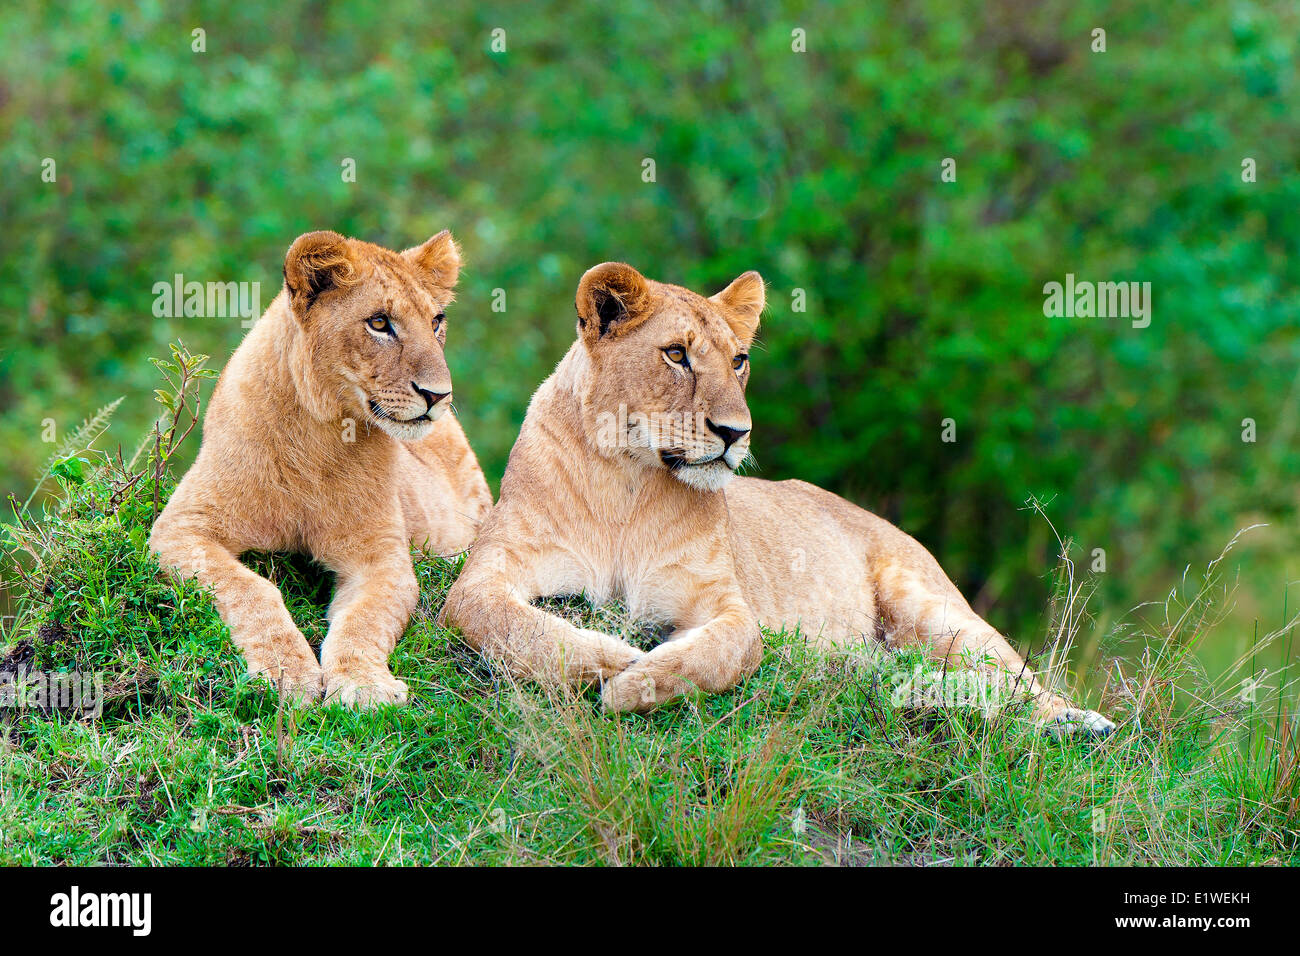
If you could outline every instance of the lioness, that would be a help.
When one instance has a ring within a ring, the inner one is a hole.
[[[399,253],[323,230],[296,238],[284,262],[284,287],[232,356],[214,391],[205,420],[200,453],[153,527],[150,543],[161,563],[208,585],[251,674],[268,676],[298,700],[331,697],[360,706],[405,701],[407,687],[389,673],[387,661],[419,598],[408,546],[412,544],[443,555],[465,550],[492,503],[487,483],[450,407],[453,386],[444,356],[446,306],[451,302],[461,263],[458,247],[445,229],[418,247]],[[320,661],[291,619],[278,588],[240,563],[238,555],[253,550],[306,552],[337,574]]]
[[[626,263],[602,263],[584,274],[576,294],[578,340],[534,395],[508,464],[498,500],[446,602],[441,619],[459,628],[467,641],[520,676],[577,682],[603,680],[603,702],[613,710],[645,710],[696,688],[712,693],[730,688],[757,667],[761,657],[760,627],[793,628],[824,645],[923,643],[930,655],[945,662],[987,665],[1002,686],[1016,685],[1035,697],[1038,716],[1060,730],[1110,731],[1111,722],[1044,691],[1006,640],[974,612],[925,547],[888,522],[824,490],[800,481],[773,482],[732,476],[749,452],[751,417],[743,394],[750,374],[749,348],[765,304],[764,281],[748,271],[711,298],[646,278]],[[619,596],[635,617],[675,627],[669,638],[645,654],[612,636],[575,626],[530,604],[538,596],[582,594],[599,603]]]

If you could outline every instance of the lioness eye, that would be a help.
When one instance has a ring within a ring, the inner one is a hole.
[[[677,364],[686,365],[687,354],[684,347],[680,345],[673,345],[664,349],[665,354],[669,360]]]
[[[742,369],[747,359],[747,354],[738,354],[733,360],[733,368],[738,371]]]
[[[390,321],[388,316],[382,313],[377,313],[366,320],[369,327],[373,330],[379,332],[392,332]]]

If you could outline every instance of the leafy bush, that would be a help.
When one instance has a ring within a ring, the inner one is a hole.
[[[712,291],[750,267],[768,278],[771,304],[754,362],[755,449],[766,477],[798,476],[845,494],[915,533],[1004,631],[1036,632],[1045,590],[1035,577],[1054,561],[1053,542],[1021,504],[1042,498],[1082,547],[1108,553],[1101,606],[1117,615],[1178,569],[1170,562],[1261,517],[1272,522],[1245,590],[1257,615],[1294,571],[1300,341],[1297,299],[1300,189],[1289,99],[1296,87],[1297,10],[1280,2],[1201,6],[1170,19],[1148,4],[1109,5],[917,2],[873,8],[850,2],[709,6],[674,16],[643,0],[610,6],[544,2],[496,14],[471,3],[314,4],[301,0],[224,9],[145,3],[120,11],[86,0],[56,5],[18,0],[0,37],[0,199],[9,238],[0,261],[0,315],[9,327],[0,371],[0,488],[24,492],[50,448],[36,441],[47,417],[65,427],[121,394],[124,435],[147,424],[145,358],[176,338],[222,362],[243,334],[239,319],[153,317],[155,282],[260,281],[264,306],[279,287],[282,255],[295,234],[324,226],[401,247],[449,225],[465,244],[469,265],[452,321],[449,354],[467,432],[495,483],[531,393],[573,339],[573,290],[585,267],[624,258],[656,277]],[[1153,323],[1043,317],[1042,285],[1065,276],[1152,282]],[[57,160],[57,182],[41,182],[43,158]],[[1258,442],[1241,442],[1243,418],[1257,422]],[[956,159],[956,182],[940,181],[943,158]],[[1106,52],[1092,52],[1094,27],[1108,30]],[[957,442],[940,441],[942,419],[955,420]],[[1243,157],[1256,160],[1257,182],[1242,182]],[[792,29],[806,31],[807,53],[792,52]],[[356,160],[356,183],[342,181],[343,159]],[[194,28],[205,29],[206,53],[192,52]],[[656,161],[656,183],[642,182],[644,159]],[[495,28],[505,30],[505,52],[490,47]]]

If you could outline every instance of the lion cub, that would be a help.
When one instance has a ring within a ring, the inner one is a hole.
[[[409,545],[446,555],[467,549],[492,503],[488,486],[450,405],[453,389],[443,350],[446,334],[445,312],[461,267],[458,247],[447,230],[400,254],[325,230],[300,236],[286,253],[283,289],[235,351],[218,382],[205,419],[200,453],[153,527],[150,544],[162,564],[208,585],[251,674],[267,676],[297,699],[331,698],[362,706],[406,700],[407,686],[392,676],[386,663],[419,598]],[[320,662],[290,617],[278,588],[240,563],[239,554],[252,550],[306,552],[336,573],[337,584]]]
[[[773,629],[798,627],[810,638],[828,646],[921,643],[939,661],[986,667],[998,685],[1034,695],[1038,716],[1058,729],[1106,733],[1111,722],[1044,691],[1006,640],[973,610],[924,547],[890,523],[828,492],[800,481],[772,482],[732,476],[749,452],[751,420],[744,393],[750,374],[749,349],[766,299],[760,275],[747,272],[711,298],[647,279],[627,264],[605,263],[588,271],[577,288],[578,340],[533,397],[501,485],[500,497],[443,609],[444,622],[459,627],[467,641],[521,676],[577,682],[602,680],[604,704],[615,710],[645,710],[693,689],[714,692],[729,689],[758,666],[761,654],[760,624]],[[532,605],[535,597],[581,593],[598,603],[619,597],[637,618],[674,626],[670,638],[645,654],[613,636],[577,627]]]

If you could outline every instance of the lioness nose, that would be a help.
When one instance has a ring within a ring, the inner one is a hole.
[[[412,386],[416,392],[424,398],[427,404],[427,410],[431,410],[435,405],[450,394],[450,392],[436,392],[423,388],[413,381]]]
[[[711,420],[706,418],[706,425],[723,440],[724,446],[728,448],[745,435],[749,433],[750,428],[737,428],[716,423]]]

